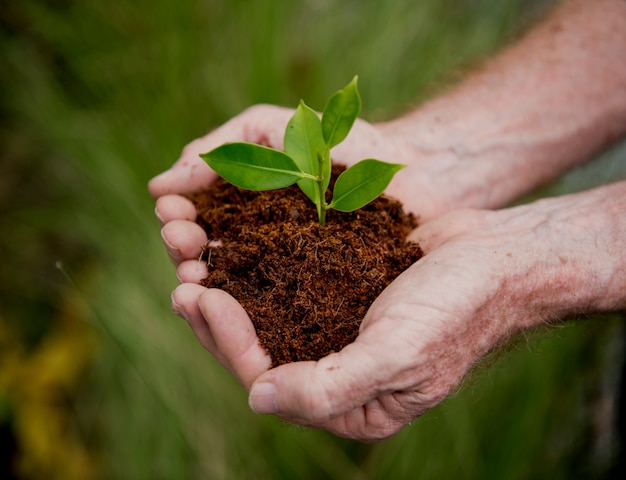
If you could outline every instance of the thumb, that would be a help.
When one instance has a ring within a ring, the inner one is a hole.
[[[394,352],[382,345],[381,337],[374,326],[358,337],[356,341],[343,349],[316,362],[298,362],[279,366],[260,375],[255,381],[250,391],[249,404],[253,411],[264,414],[276,414],[291,421],[305,425],[319,425],[364,405],[381,394],[396,390],[399,385],[393,385],[398,360],[386,357],[385,352]]]

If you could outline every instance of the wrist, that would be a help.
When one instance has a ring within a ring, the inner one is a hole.
[[[540,118],[547,116],[541,107],[513,106],[506,112],[491,100],[487,92],[482,96],[480,89],[465,84],[459,91],[434,100],[408,115],[384,124],[383,128],[403,139],[407,152],[408,175],[418,176],[427,171],[439,196],[446,195],[446,211],[461,208],[498,209],[506,206],[585,160],[602,147],[597,142],[589,139],[590,135],[597,135],[601,130],[588,135],[586,130],[594,127],[567,126],[558,111],[551,112],[551,121],[560,127],[541,126]],[[464,105],[465,89],[471,90],[472,104]]]
[[[434,100],[410,115],[381,125],[381,129],[391,133],[401,140],[406,155],[401,161],[409,166],[403,177],[407,183],[419,184],[427,183],[432,189],[434,195],[441,203],[441,209],[438,214],[461,208],[488,209],[502,208],[525,194],[544,181],[555,176],[550,161],[536,162],[546,171],[542,173],[530,159],[539,160],[539,155],[548,156],[548,152],[539,152],[513,136],[518,134],[513,127],[491,118],[490,110],[469,109],[462,119],[458,118],[458,110],[453,99],[447,97]],[[426,176],[429,180],[420,182],[420,178]]]
[[[602,311],[613,311],[626,308],[626,258],[623,253],[626,248],[626,220],[623,214],[626,209],[626,181],[579,194],[544,200],[518,209],[521,214],[518,219],[526,218],[531,226],[527,231],[526,246],[517,260],[524,267],[515,271],[508,279],[509,288],[516,292],[513,296],[530,315],[520,321],[518,327],[525,328],[556,319]],[[505,222],[500,228],[508,228]]]

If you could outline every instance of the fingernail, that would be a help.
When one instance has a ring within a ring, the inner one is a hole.
[[[165,222],[163,218],[160,214],[156,206],[155,207],[154,212],[156,217],[162,227],[165,223]]]
[[[174,297],[174,293],[172,293],[171,298],[171,308],[173,312],[183,318],[184,320],[189,321],[188,315],[184,307],[176,302]]]
[[[161,235],[162,239],[168,250],[168,252],[173,261],[177,261],[180,259],[181,255],[181,250],[176,247],[170,243],[164,234],[164,229],[161,229]]]
[[[250,408],[257,414],[277,414],[281,411],[278,406],[276,394],[276,389],[274,385],[269,383],[261,383],[254,386],[250,392],[249,403]]]

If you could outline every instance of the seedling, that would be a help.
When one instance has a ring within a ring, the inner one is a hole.
[[[326,202],[326,192],[330,183],[331,167],[330,150],[346,138],[361,110],[361,100],[357,87],[357,76],[348,85],[331,96],[322,113],[322,118],[302,101],[287,125],[284,137],[284,152],[255,144],[244,142],[226,143],[201,156],[216,173],[235,186],[245,189],[259,191],[283,188],[296,183],[304,193],[316,206],[320,225],[325,225],[326,210],[333,209],[344,212],[350,212],[362,207],[379,196],[387,186],[397,171],[406,166],[373,159],[362,160],[344,171],[336,180],[330,203]]]

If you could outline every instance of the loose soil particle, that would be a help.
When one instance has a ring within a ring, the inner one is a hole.
[[[417,223],[413,216],[405,214],[399,202],[383,195],[361,209],[348,213],[328,211],[325,226],[319,226],[315,207],[296,186],[274,191],[256,192],[242,190],[220,179],[207,190],[190,197],[198,212],[197,223],[205,229],[209,241],[203,248],[201,260],[207,263],[210,275],[200,283],[206,287],[223,289],[238,300],[250,316],[261,344],[271,357],[273,366],[296,361],[317,360],[344,347],[356,339],[361,321],[372,302],[392,280],[423,255],[419,246],[405,239]],[[334,175],[341,171],[335,167]]]

